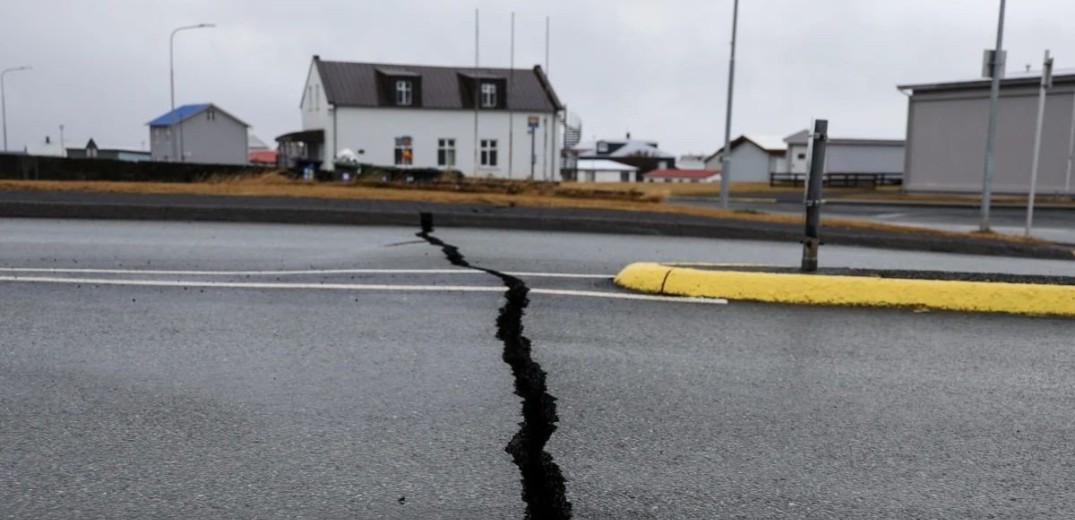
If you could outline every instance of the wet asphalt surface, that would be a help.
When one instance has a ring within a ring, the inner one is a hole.
[[[980,224],[980,208],[968,206],[961,207],[936,205],[884,204],[860,204],[842,203],[837,199],[831,199],[823,208],[823,216],[869,220],[878,222],[925,227],[956,231],[976,231]],[[1036,207],[1034,215],[1033,237],[1075,245],[1075,209],[1061,209],[1045,207]],[[991,207],[990,223],[994,230],[1001,233],[1021,236],[1025,233],[1026,207],[1013,207],[1008,204]],[[794,196],[782,193],[780,201],[765,200],[765,194],[759,194],[759,197],[730,203],[733,208],[778,213],[803,214],[801,195],[796,201]],[[714,198],[674,198],[674,202],[705,207],[716,207],[720,205]]]
[[[496,277],[450,265],[442,250],[415,236],[415,228],[26,220],[0,221],[0,276],[77,279],[74,283],[0,282],[0,518],[523,518],[521,475],[505,447],[521,427],[521,406],[497,331],[504,287]],[[458,249],[470,264],[516,275],[532,291],[521,323],[556,404],[557,427],[543,448],[562,473],[574,518],[1072,518],[1075,411],[1075,324],[1069,320],[904,311],[624,300],[537,292],[550,289],[620,293],[606,277],[635,260],[797,263],[799,244],[447,229],[433,235]],[[821,249],[823,266],[953,270],[1075,276],[1072,263],[829,247]],[[476,287],[478,291],[347,289],[356,284]],[[323,272],[332,269],[415,269],[422,273]],[[144,272],[76,272],[71,269],[139,270]],[[547,277],[541,274],[591,274],[586,278]],[[12,273],[10,267],[60,270]]]

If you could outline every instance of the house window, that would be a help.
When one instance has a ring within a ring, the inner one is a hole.
[[[438,166],[447,167],[453,167],[456,163],[456,156],[455,139],[439,139],[438,142],[437,156]]]
[[[497,150],[497,140],[480,140],[480,165],[486,167],[494,167],[498,165]]]
[[[413,96],[413,86],[410,81],[402,80],[396,81],[396,102],[398,106],[409,106],[412,104]]]
[[[481,86],[481,92],[482,108],[495,108],[497,105],[497,91],[496,84],[492,83],[483,83]]]
[[[800,160],[804,160],[806,157],[805,153],[799,153],[796,157]]]
[[[597,149],[598,153],[607,153],[608,151],[608,143],[604,142],[599,142],[597,146]]]
[[[413,157],[412,140],[410,136],[405,136],[401,137],[397,137],[395,141],[395,165],[400,166],[407,166],[413,164]]]
[[[207,120],[214,121],[216,118],[216,110],[213,108],[208,108],[206,112],[206,116]]]
[[[86,157],[89,158],[97,158],[98,156],[98,150],[95,148],[87,148],[86,151]]]

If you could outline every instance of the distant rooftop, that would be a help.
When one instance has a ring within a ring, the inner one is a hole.
[[[211,107],[218,111],[223,113],[242,124],[249,127],[249,125],[217,106],[211,103],[200,103],[183,105],[148,122],[147,126],[169,126],[186,120],[194,116]]]
[[[150,126],[169,126],[187,119],[199,113],[211,105],[207,103],[189,104],[180,106],[171,111],[159,116],[146,124]]]

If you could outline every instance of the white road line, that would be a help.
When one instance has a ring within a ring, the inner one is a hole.
[[[157,275],[194,276],[288,276],[321,275],[372,274],[421,274],[454,275],[486,275],[481,271],[470,269],[322,269],[299,270],[217,271],[178,270],[104,269],[78,268],[36,268],[0,267],[0,272],[11,273],[83,274]],[[521,277],[578,279],[610,279],[613,275],[530,272],[509,272],[510,275]]]
[[[597,291],[587,291],[532,288],[529,293],[539,294],[573,296],[606,298],[651,301],[656,301],[686,303],[727,304],[727,300],[721,299],[690,298],[666,296],[661,296],[626,293],[617,293]]]
[[[414,285],[360,284],[335,284],[331,283],[319,284],[303,283],[225,282],[166,280],[130,280],[114,279],[0,276],[0,282],[126,286],[249,289],[292,290],[388,291],[419,292],[485,292],[502,293],[506,289],[502,286]],[[686,298],[594,291],[583,291],[535,288],[529,291],[533,294],[539,294],[666,302],[692,303],[725,304],[727,300]]]

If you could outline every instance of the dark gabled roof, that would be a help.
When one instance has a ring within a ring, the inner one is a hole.
[[[471,108],[464,103],[465,86],[461,84],[460,77],[505,80],[511,85],[506,108],[514,110],[552,112],[563,108],[540,67],[536,66],[532,69],[515,69],[513,76],[511,69],[425,66],[324,61],[315,57],[315,63],[326,93],[327,102],[335,106],[350,107],[372,107],[385,106],[380,101],[378,93],[378,74],[421,78],[421,106],[413,108],[456,109]]]

